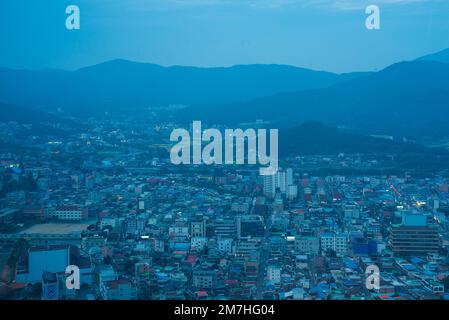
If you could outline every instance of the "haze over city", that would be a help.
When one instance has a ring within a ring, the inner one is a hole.
[[[152,311],[154,306],[173,317],[194,315],[206,318],[215,312],[230,315],[279,315],[281,300],[298,300],[291,307],[303,310],[299,300],[449,300],[449,2],[445,0],[253,0],[122,0],[36,1],[0,1],[0,300],[174,300],[166,304],[155,302],[141,305]],[[223,307],[208,309],[207,299]]]

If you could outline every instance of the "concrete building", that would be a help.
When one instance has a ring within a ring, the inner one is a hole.
[[[321,235],[320,239],[321,249],[321,253],[325,253],[330,250],[334,251],[337,255],[343,255],[347,254],[348,250],[348,236],[344,234],[327,233],[322,235]]]
[[[279,266],[275,265],[269,265],[267,268],[267,280],[271,283],[275,285],[280,284],[281,280],[281,269]]]
[[[76,205],[60,205],[53,207],[47,207],[47,218],[51,219],[62,220],[70,220],[77,221],[84,220],[88,219],[88,207],[83,207]]]
[[[304,237],[299,237],[295,239],[295,250],[298,252],[311,255],[315,255],[319,253],[320,245],[320,239],[316,237],[306,236],[302,236]]]
[[[192,282],[192,286],[196,288],[205,289],[211,289],[214,287],[216,279],[216,271],[210,270],[198,270],[193,272]]]
[[[421,255],[425,255],[429,253],[435,253],[439,251],[441,244],[437,227],[427,225],[427,219],[425,215],[406,212],[402,212],[402,222],[400,225],[392,226],[390,230],[390,240],[389,244],[394,253],[406,255],[410,254]]]

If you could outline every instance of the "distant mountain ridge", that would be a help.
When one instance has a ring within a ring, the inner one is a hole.
[[[211,123],[222,123],[231,125],[258,120],[270,121],[272,126],[283,127],[290,127],[305,121],[319,121],[334,126],[345,126],[362,133],[414,136],[431,135],[449,135],[449,64],[429,61],[414,61],[397,63],[378,72],[336,84],[330,87],[290,93],[281,93],[272,96],[232,105],[228,105],[220,108],[210,107],[192,107],[182,110],[179,115],[187,121],[198,119]]]
[[[344,172],[351,174],[358,170],[384,174],[388,172],[395,174],[412,171],[421,174],[431,174],[437,171],[449,170],[449,154],[448,150],[437,148],[430,148],[414,143],[387,139],[363,135],[334,127],[327,126],[317,122],[307,122],[279,132],[279,156],[283,159],[287,157],[306,156],[310,155],[317,156],[328,156],[344,154],[358,154],[362,156],[374,155],[379,161],[380,166],[374,165],[374,167],[345,170],[344,166],[336,170],[326,168],[326,164],[322,163],[313,168],[308,169],[327,174],[331,172]]]
[[[449,63],[449,48],[448,48],[438,52],[421,57],[416,60],[425,61],[432,61],[436,62]]]
[[[343,126],[364,134],[383,134],[405,136],[449,136],[449,62],[449,48],[411,61],[396,63],[378,72],[338,74],[282,65],[243,65],[224,68],[205,68],[174,66],[167,67],[118,59],[73,71],[35,71],[0,69],[0,102],[42,110],[62,109],[65,113],[85,116],[102,115],[106,110],[135,115],[155,107],[180,104],[189,106],[167,116],[178,122],[189,122],[199,120],[214,124],[236,125],[261,120],[270,122],[271,127],[288,128],[306,121],[318,121],[333,126]]]
[[[20,123],[25,124],[33,124],[43,122],[52,122],[54,123],[69,122],[66,120],[58,117],[52,114],[37,110],[21,106],[0,103],[0,122],[7,122],[11,121]]]
[[[21,125],[31,125],[31,129],[24,130],[24,135],[39,135],[62,136],[67,136],[65,131],[54,126],[55,124],[60,124],[79,127],[79,124],[67,119],[56,116],[56,115],[33,109],[21,106],[9,105],[0,103],[0,122],[15,122]]]
[[[295,91],[325,87],[363,75],[363,73],[351,73],[339,75],[333,73],[306,69],[283,65],[242,65],[225,68],[205,68],[174,66],[168,67],[144,63],[139,63],[119,59],[72,71],[35,71],[0,69],[0,102],[31,107],[39,106],[51,109],[60,108],[73,113],[90,115],[95,112],[113,111],[130,112],[144,108],[174,104],[194,105],[235,103],[282,92]]]
[[[429,149],[417,144],[400,142],[391,140],[358,134],[339,129],[335,127],[330,127],[318,122],[306,122],[298,126],[280,131],[279,136],[279,148],[280,156],[319,155],[334,155],[342,153],[349,154],[361,153],[362,154],[384,154],[415,153],[422,154],[435,152],[438,153],[443,151],[435,149]]]

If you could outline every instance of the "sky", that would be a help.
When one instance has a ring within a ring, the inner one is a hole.
[[[414,59],[449,47],[449,0],[196,0],[0,0],[0,66],[17,69],[58,69],[71,70],[118,58],[167,66],[182,65],[206,67],[229,66],[239,64],[284,64],[339,73],[357,71],[375,71],[400,61]],[[380,7],[381,30],[368,30],[365,26],[365,9],[370,3]],[[66,30],[65,23],[67,16],[65,10],[68,5],[78,5],[81,16],[81,30]]]

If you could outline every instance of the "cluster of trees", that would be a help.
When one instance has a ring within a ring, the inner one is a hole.
[[[21,190],[26,191],[37,191],[37,180],[33,177],[31,173],[26,175],[20,174],[17,178],[10,174],[6,174],[2,177],[0,185],[1,185],[0,192],[0,196],[4,196],[8,193]]]

